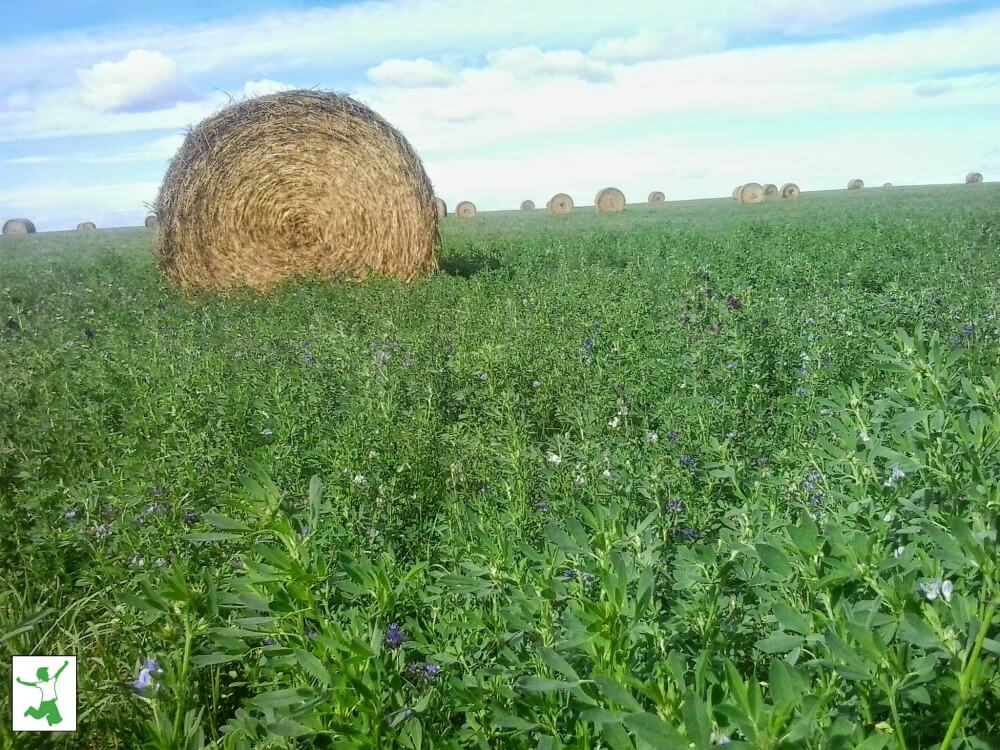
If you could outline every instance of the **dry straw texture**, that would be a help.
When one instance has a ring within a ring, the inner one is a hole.
[[[31,220],[23,218],[6,220],[1,230],[3,235],[22,235],[36,233],[36,228]]]
[[[863,180],[859,179],[853,179],[848,182],[847,190],[856,190],[861,189],[865,186]]]
[[[625,210],[626,200],[622,191],[613,187],[608,187],[599,191],[595,198],[594,206],[597,211],[603,213],[608,213],[621,212]]]
[[[471,201],[463,201],[456,205],[455,211],[457,216],[461,218],[474,218],[477,214],[476,206]]]
[[[568,194],[562,193],[558,193],[551,198],[547,204],[548,208],[553,214],[562,215],[572,212],[574,208],[574,204],[573,200]]]
[[[79,223],[76,228],[77,230],[82,232],[87,231],[95,231],[97,227],[95,223],[90,221],[84,221],[86,222]]]
[[[965,180],[966,184],[978,184],[983,182],[983,174],[976,172],[971,172],[966,175]]]
[[[801,193],[799,186],[794,183],[786,183],[781,188],[780,193],[783,198],[797,198]]]
[[[372,110],[348,97],[328,92],[297,90],[237,102],[199,124],[189,133],[169,168],[155,206],[161,224],[157,242],[160,267],[169,280],[185,289],[247,287],[265,292],[288,277],[310,273],[324,278],[363,277],[371,273],[393,276],[408,281],[435,270],[438,239],[438,217],[432,187],[416,154],[402,135]]]
[[[754,181],[743,186],[740,192],[740,202],[746,204],[752,204],[761,203],[764,198],[764,191],[762,186]]]
[[[153,214],[149,214],[145,219],[144,223],[147,228],[152,229],[158,229],[159,225],[159,221],[157,216]]]
[[[654,191],[649,194],[648,199],[649,204],[654,205],[659,205],[665,203],[665,194],[660,191]]]
[[[525,200],[520,204],[520,209],[524,211],[530,211],[535,209],[535,203],[531,200]]]
[[[778,194],[778,187],[774,184],[764,184],[763,188],[765,196],[770,196]]]
[[[434,202],[435,207],[437,214],[439,218],[445,218],[448,214],[447,205],[442,199],[435,197]]]

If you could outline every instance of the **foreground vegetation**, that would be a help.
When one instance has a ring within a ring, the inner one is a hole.
[[[263,299],[249,295],[185,303],[157,279],[146,232],[46,235],[0,241],[0,643],[12,653],[73,653],[80,658],[80,733],[51,740],[11,735],[4,700],[0,743],[26,747],[149,748],[708,748],[995,748],[1000,746],[1000,571],[997,567],[1000,453],[1000,186],[823,193],[749,207],[720,200],[634,209],[618,216],[497,214],[443,224],[443,271],[407,290],[388,280],[335,286],[303,280]]]

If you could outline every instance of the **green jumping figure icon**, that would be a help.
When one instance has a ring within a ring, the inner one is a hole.
[[[42,667],[37,670],[37,681],[31,682],[17,678],[17,682],[23,685],[39,689],[41,696],[41,701],[37,707],[30,707],[26,710],[24,715],[35,719],[45,719],[50,727],[63,721],[57,705],[58,699],[56,688],[56,683],[59,677],[68,664],[67,659],[50,679],[48,667]]]

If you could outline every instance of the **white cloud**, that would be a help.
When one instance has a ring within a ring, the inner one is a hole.
[[[102,61],[89,68],[77,71],[83,99],[90,107],[102,112],[144,112],[165,109],[186,98],[191,97],[191,91],[183,82],[177,63],[160,52],[138,49],[130,51],[120,62]]]
[[[297,88],[295,86],[267,79],[262,79],[255,81],[248,81],[244,84],[243,91],[244,96],[249,98],[268,95]]]
[[[509,72],[521,80],[534,77],[572,77],[591,82],[607,82],[613,80],[614,72],[610,65],[600,61],[592,59],[579,50],[564,50],[545,52],[534,46],[505,49],[488,53],[486,59],[491,67]]]
[[[413,60],[391,59],[385,61],[367,71],[367,78],[378,86],[413,88],[441,86],[445,86],[454,80],[454,74],[443,64],[422,58]]]
[[[668,34],[644,30],[632,36],[607,38],[599,41],[592,47],[589,55],[595,59],[610,62],[639,62],[657,59],[675,58],[706,51],[722,49],[725,45],[725,34],[714,28],[689,26],[675,28]]]

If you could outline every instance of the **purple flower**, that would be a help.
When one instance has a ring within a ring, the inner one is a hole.
[[[681,530],[678,534],[679,538],[685,541],[696,541],[702,536],[698,529],[692,527]]]
[[[533,506],[535,511],[541,514],[549,512],[550,508],[549,503],[543,500],[538,500]]]
[[[307,638],[313,638],[317,636],[318,632],[317,628],[313,627],[314,626],[310,626],[305,629],[304,634]]]
[[[373,359],[374,363],[378,368],[382,368],[390,358],[390,354],[385,351],[378,351],[373,355]]]
[[[315,359],[315,355],[311,351],[307,351],[304,355],[304,361],[308,364],[312,364]]]
[[[159,685],[155,683],[153,678],[161,673],[161,670],[156,659],[147,659],[143,666],[139,670],[137,677],[131,684],[132,689],[136,694],[143,695],[152,687],[157,690]]]
[[[726,369],[732,371],[736,370],[737,368],[737,363],[735,362],[728,362],[726,365]]]
[[[444,352],[446,356],[450,357],[454,355],[454,347],[450,345],[448,345],[444,347]]]
[[[673,430],[668,433],[668,438],[672,441],[676,442],[682,439],[682,433],[679,431]]]
[[[89,340],[93,340],[95,337],[95,333],[92,329],[88,328],[86,329],[85,330],[85,337]]]
[[[390,649],[399,649],[407,639],[407,633],[396,623],[391,623],[388,628],[385,637],[385,642]]]
[[[276,641],[273,639],[268,637],[268,638],[263,639],[262,644],[264,646],[272,646],[276,645]]]
[[[678,461],[681,466],[691,471],[695,471],[697,467],[697,463],[695,459],[689,456],[685,455],[680,457]]]
[[[481,372],[478,377],[481,382],[487,382],[488,378],[488,373],[484,372]]]
[[[93,529],[93,534],[98,538],[103,538],[107,536],[111,533],[111,528],[109,524],[100,524]]]
[[[800,396],[805,395],[807,391],[805,387],[802,386],[798,386],[795,390],[796,395]]]
[[[963,327],[963,331],[964,335],[969,336],[973,335],[975,330],[975,326],[971,323],[966,323]]]
[[[149,488],[149,492],[152,496],[157,497],[163,496],[166,492],[166,488],[161,485],[157,485]]]
[[[197,524],[200,518],[198,514],[192,511],[187,511],[184,515],[183,519],[185,524],[189,527],[193,527],[196,523]]]
[[[683,502],[676,499],[672,499],[667,501],[665,505],[665,509],[669,512],[675,513],[679,513],[683,511]]]
[[[417,662],[415,661],[408,664],[406,668],[407,672],[428,681],[433,679],[440,674],[441,670],[439,665],[431,663]]]
[[[742,309],[743,305],[739,299],[729,294],[726,299],[726,307],[731,310],[738,310]]]

